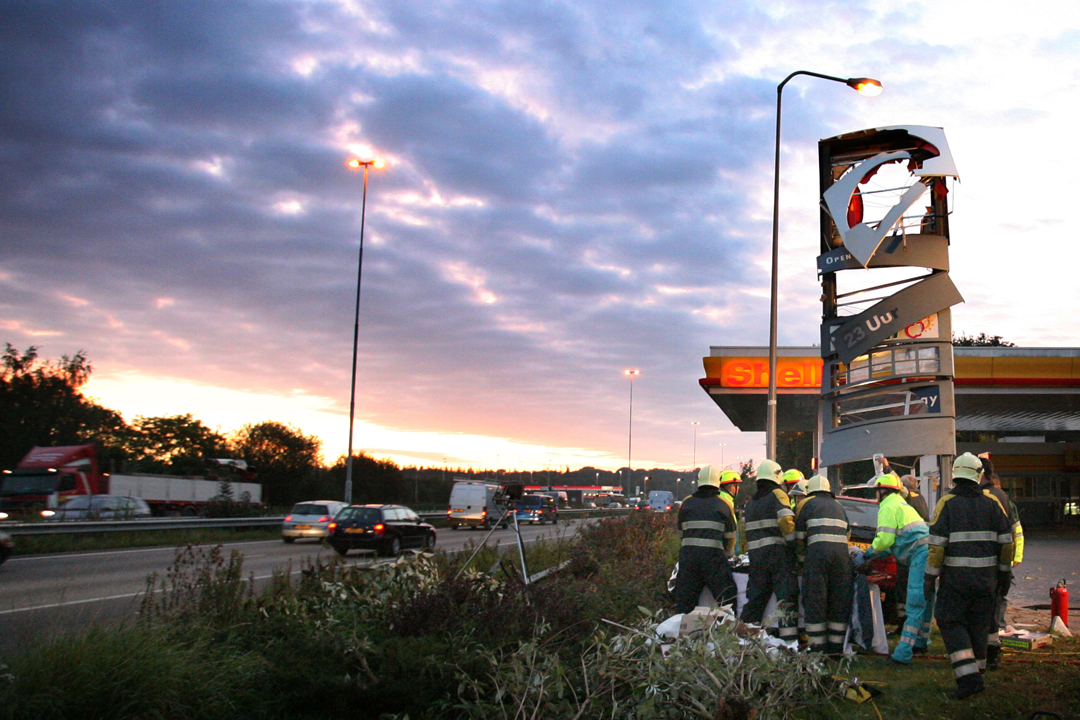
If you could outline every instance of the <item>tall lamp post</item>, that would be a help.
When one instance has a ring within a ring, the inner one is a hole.
[[[726,444],[721,442],[720,446],[721,450],[721,468],[725,467],[724,460],[724,455]]]
[[[349,417],[348,451],[346,469],[346,477],[344,497],[345,502],[352,504],[353,496],[353,430],[355,410],[356,374],[358,351],[358,332],[361,290],[363,246],[366,211],[366,200],[369,169],[373,166],[380,169],[385,163],[380,159],[366,160],[352,159],[346,164],[353,169],[363,169],[363,193],[357,279],[352,356]]]
[[[640,369],[626,369],[623,374],[629,377],[630,381],[629,402],[629,418],[628,441],[628,474],[626,486],[624,493],[625,496],[629,496],[629,489],[632,483],[632,419],[633,397],[633,384],[634,378],[640,374]]]
[[[778,283],[778,227],[779,209],[781,109],[783,88],[791,79],[799,75],[805,75],[846,84],[863,95],[870,97],[878,96],[883,89],[879,81],[869,78],[842,78],[801,70],[790,74],[777,87],[775,138],[774,192],[772,235],[771,289],[770,298],[769,376],[768,387],[766,434],[766,457],[775,460],[776,449],[777,361],[777,305]]]
[[[691,421],[691,426],[692,424],[694,432],[693,451],[692,467],[691,469],[692,473],[696,468],[696,441],[697,429],[700,424],[698,421]]]

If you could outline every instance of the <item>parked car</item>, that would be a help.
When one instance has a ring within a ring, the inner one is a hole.
[[[433,526],[425,522],[411,509],[397,505],[372,505],[351,505],[341,510],[328,527],[329,531],[328,543],[343,557],[352,549],[374,550],[380,554],[395,557],[405,548],[433,549],[436,542],[436,532]]]
[[[873,540],[877,532],[877,522],[878,504],[876,500],[841,495],[836,498],[846,512],[851,532],[850,540],[854,544],[858,545],[865,550]]]
[[[71,497],[54,510],[50,509],[42,510],[41,515],[49,521],[125,520],[150,518],[152,513],[148,504],[142,498],[118,495],[80,495]]]
[[[554,499],[548,495],[528,494],[515,501],[516,513],[518,522],[525,522],[543,524],[547,522],[558,523],[558,507]]]
[[[328,537],[329,533],[328,526],[340,510],[348,506],[346,502],[317,500],[299,503],[293,506],[289,514],[285,517],[282,527],[282,540],[286,543],[293,543],[296,539],[307,538],[314,538],[319,539]]]
[[[14,545],[11,537],[7,532],[0,531],[0,565],[14,552]],[[8,518],[8,514],[0,511],[0,520],[5,520]]]

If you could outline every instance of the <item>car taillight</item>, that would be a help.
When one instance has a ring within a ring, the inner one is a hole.
[[[285,517],[285,521],[287,522],[292,521],[293,516],[291,515],[289,515]]]
[[[482,517],[486,517],[486,516],[488,513],[487,509],[485,506],[482,510]]]
[[[328,531],[332,531],[337,527],[337,523],[335,523],[331,522],[328,526]]]
[[[383,535],[385,531],[385,525],[381,523],[374,525],[374,531],[376,535]]]
[[[321,516],[317,522],[321,523],[326,522],[328,522],[332,519],[328,516]]]

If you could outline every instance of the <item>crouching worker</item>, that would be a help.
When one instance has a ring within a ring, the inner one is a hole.
[[[933,593],[926,593],[927,586],[924,582],[926,572],[929,528],[926,522],[903,498],[901,479],[893,473],[879,475],[875,480],[879,506],[876,536],[869,551],[863,556],[866,561],[895,555],[897,563],[908,567],[906,612],[900,640],[887,662],[909,665],[915,652],[925,652],[928,645],[934,600]]]
[[[719,605],[735,604],[737,591],[729,562],[730,553],[734,548],[738,531],[736,521],[729,505],[719,497],[721,472],[717,467],[706,465],[700,471],[697,491],[683,502],[677,519],[683,535],[679,556],[679,569],[675,587],[676,612],[689,613],[696,607],[703,588],[707,586]]]
[[[799,505],[795,520],[797,553],[804,561],[802,595],[805,618],[805,628],[810,649],[823,651],[833,656],[841,655],[853,604],[853,576],[848,549],[850,529],[845,510],[832,494],[829,480],[816,475],[807,481],[808,499]]]

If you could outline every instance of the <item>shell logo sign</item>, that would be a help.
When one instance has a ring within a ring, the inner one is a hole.
[[[733,388],[767,388],[769,381],[769,362],[767,357],[730,357],[721,359],[719,376],[722,387]],[[777,359],[777,388],[811,388],[820,389],[821,385],[823,362],[819,357],[782,357]]]

